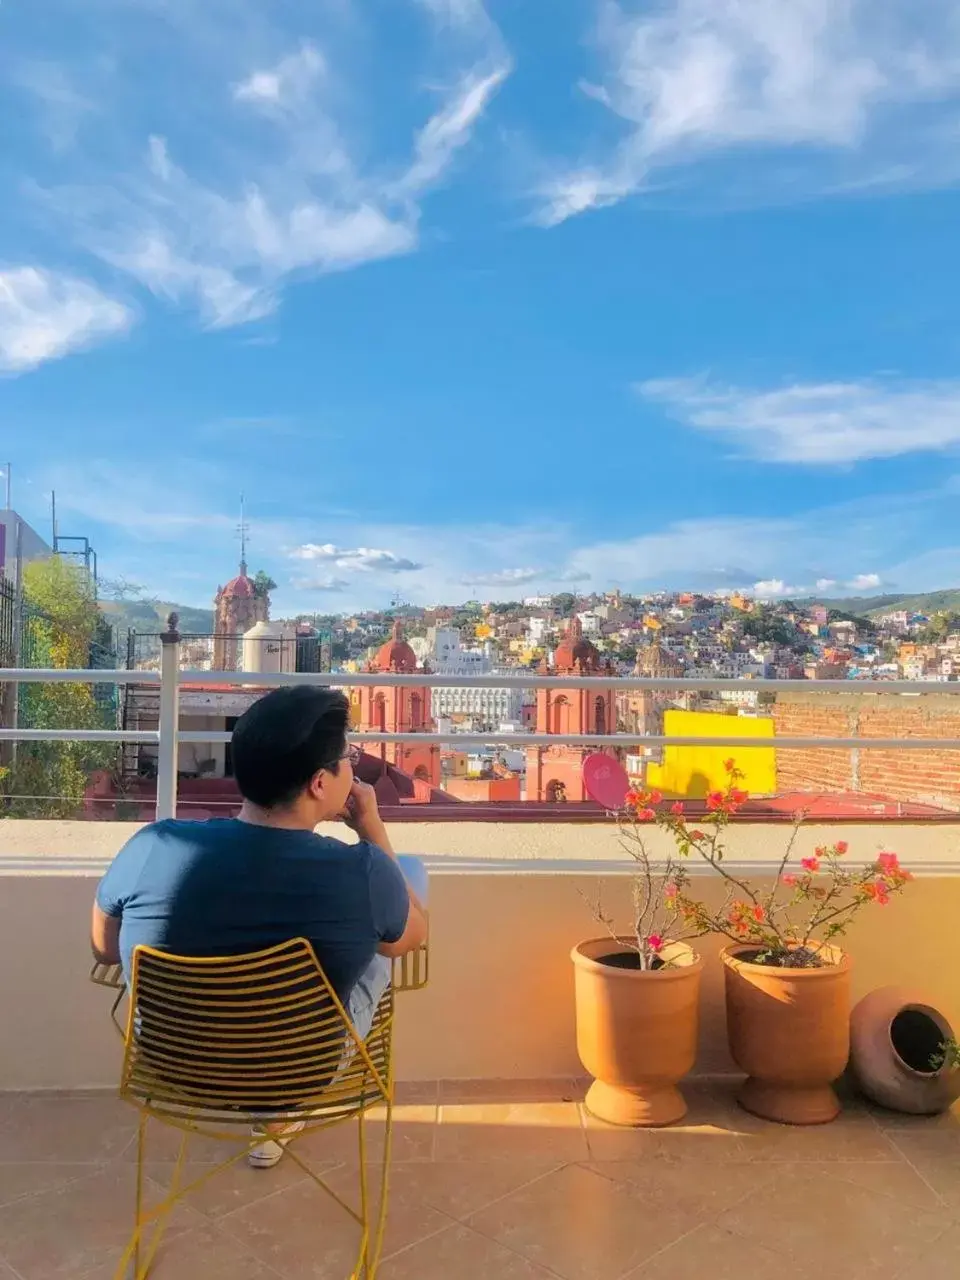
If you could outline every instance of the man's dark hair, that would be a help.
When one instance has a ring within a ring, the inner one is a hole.
[[[325,688],[298,686],[277,689],[254,703],[237,722],[232,737],[232,757],[235,778],[242,796],[254,804],[269,809],[292,803],[305,788],[312,777],[322,769],[334,770],[345,751],[350,704],[343,693]]]

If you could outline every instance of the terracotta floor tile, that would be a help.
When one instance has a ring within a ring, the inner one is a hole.
[[[92,1276],[109,1276],[133,1229],[134,1171],[120,1163],[59,1188],[33,1195],[0,1208],[0,1253],[24,1280],[84,1280]],[[170,1215],[167,1229],[171,1238],[204,1221],[195,1211],[179,1206]],[[151,1183],[148,1187],[148,1200],[155,1203],[161,1192]]]
[[[544,1269],[464,1226],[455,1226],[438,1235],[386,1261],[378,1274],[378,1280],[549,1280],[557,1274]]]
[[[627,1275],[621,1280],[741,1280],[750,1276],[774,1277],[778,1280],[813,1280],[813,1274],[808,1268],[790,1261],[782,1255],[712,1225],[706,1225],[697,1229]]]
[[[889,1196],[904,1205],[914,1206],[923,1209],[936,1210],[940,1205],[939,1198],[924,1179],[904,1160],[899,1159],[893,1162],[876,1162],[836,1161],[820,1164],[812,1162],[803,1166],[814,1177],[830,1177],[842,1184],[851,1184],[864,1190]]]
[[[277,1280],[278,1273],[241,1246],[238,1242],[212,1226],[208,1225],[190,1231],[161,1246],[150,1274],[150,1280]]]
[[[525,1157],[559,1161],[574,1161],[587,1158],[588,1151],[577,1105],[573,1103],[546,1103],[484,1104],[454,1104],[441,1106],[435,1154],[437,1160],[513,1160]]]
[[[440,1104],[472,1104],[477,1103],[500,1104],[564,1102],[575,1102],[581,1099],[582,1093],[575,1080],[566,1078],[524,1080],[475,1080],[443,1081],[440,1085]]]
[[[960,1272],[960,1226],[955,1226],[933,1244],[919,1250],[905,1266],[890,1274],[890,1280],[955,1280]],[[888,1280],[887,1275],[878,1275],[876,1280]],[[870,1280],[865,1273],[862,1280]],[[861,1280],[859,1276],[854,1280]]]
[[[896,1150],[938,1195],[956,1209],[960,1209],[960,1132],[955,1133],[948,1129],[935,1128],[927,1131],[900,1129],[887,1131]]]
[[[693,1161],[678,1162],[641,1160],[617,1162],[590,1162],[585,1167],[612,1181],[627,1184],[652,1208],[677,1208],[692,1215],[694,1222],[713,1217],[734,1206],[745,1197],[761,1190],[770,1182],[765,1170],[752,1163],[703,1164]]]
[[[918,1249],[936,1240],[951,1225],[946,1209],[924,1210],[911,1206],[908,1212],[892,1196],[866,1190],[847,1181],[797,1165],[783,1165],[770,1178],[766,1194],[750,1197],[719,1217],[718,1226],[762,1246],[783,1253],[796,1264],[806,1265],[832,1275],[873,1274],[868,1268],[904,1264]]]
[[[8,1112],[0,1132],[0,1153],[4,1162],[40,1162],[75,1163],[105,1161],[118,1157],[132,1142],[136,1128],[136,1114],[133,1108],[110,1094],[72,1099],[51,1095],[36,1094],[28,1096]]]
[[[869,1112],[880,1126],[885,1129],[904,1130],[920,1132],[943,1130],[960,1134],[960,1099],[948,1111],[936,1116],[912,1116],[886,1110],[878,1106],[869,1106]]]
[[[229,1139],[210,1137],[203,1133],[190,1133],[187,1148],[187,1160],[196,1163],[219,1163],[231,1154],[247,1148],[249,1144],[250,1130],[248,1126],[223,1125],[220,1131]],[[147,1125],[145,1143],[145,1158],[148,1163],[164,1163],[174,1161],[178,1158],[184,1131],[151,1118]],[[137,1143],[135,1134],[134,1138],[122,1153],[121,1159],[128,1163],[135,1163],[137,1158]]]
[[[522,1158],[515,1160],[414,1162],[393,1166],[392,1181],[394,1186],[401,1185],[428,1205],[458,1220],[462,1220],[559,1167],[559,1162],[541,1159]]]
[[[435,1104],[396,1104],[393,1111],[392,1159],[396,1161],[429,1160],[433,1158],[438,1109]],[[305,1158],[320,1162],[338,1162],[356,1165],[359,1161],[358,1121],[354,1119],[328,1128],[318,1130],[301,1139],[300,1147],[305,1153]],[[383,1108],[376,1108],[368,1112],[364,1120],[368,1153],[378,1159],[384,1150],[385,1125]]]
[[[0,1207],[29,1195],[56,1189],[97,1172],[100,1167],[89,1163],[57,1164],[46,1162],[34,1163],[0,1164]]]
[[[642,1193],[628,1183],[615,1182],[584,1167],[571,1165],[538,1181],[472,1217],[468,1225],[515,1252],[569,1280],[613,1280],[643,1262],[694,1228],[700,1220],[687,1209],[668,1202],[657,1203],[655,1212]]]
[[[232,1165],[208,1178],[187,1195],[186,1204],[209,1218],[218,1218],[271,1196],[306,1179],[308,1175],[291,1159],[283,1159],[272,1169],[254,1169],[249,1166],[245,1155]],[[148,1174],[157,1185],[163,1188],[170,1186],[175,1167],[173,1162],[150,1162],[146,1165]],[[202,1177],[215,1165],[196,1162],[186,1162],[181,1173],[181,1187]],[[322,1174],[340,1166],[336,1164],[314,1165],[315,1171]]]
[[[790,1126],[758,1121],[758,1127],[740,1139],[745,1157],[751,1160],[794,1163],[798,1162],[867,1161],[889,1162],[898,1158],[887,1133],[880,1129],[866,1112],[845,1112],[831,1124],[812,1126]]]
[[[742,1138],[732,1129],[703,1114],[691,1113],[677,1124],[666,1128],[633,1129],[607,1124],[591,1115],[583,1108],[583,1122],[591,1158],[598,1161],[611,1161],[640,1159],[689,1160],[714,1163],[745,1159],[745,1150]]]
[[[305,1181],[218,1220],[218,1227],[288,1280],[344,1280],[356,1262],[360,1239],[359,1227],[329,1196],[309,1182]],[[451,1226],[452,1219],[428,1206],[404,1188],[402,1178],[392,1180],[384,1258]],[[328,1179],[335,1192],[354,1206],[360,1204],[356,1171],[343,1169]]]

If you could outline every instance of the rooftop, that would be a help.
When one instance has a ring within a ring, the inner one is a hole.
[[[954,1280],[960,1249],[960,1114],[920,1122],[875,1112],[851,1102],[839,1121],[823,1128],[795,1130],[754,1121],[734,1105],[732,1086],[722,1083],[688,1085],[691,1112],[681,1126],[659,1131],[614,1130],[588,1118],[579,1103],[585,1085],[574,1080],[426,1082],[399,1089],[389,1221],[380,1280],[725,1280],[748,1275],[804,1280],[827,1273],[849,1280]],[[129,1230],[133,1192],[134,1110],[106,1093],[0,1095],[0,1273],[4,1280],[109,1280]],[[269,1171],[253,1171],[241,1163],[198,1189],[173,1216],[152,1275],[173,1280],[344,1280],[357,1250],[350,1221],[288,1161]],[[312,1136],[298,1148],[326,1168],[335,1191],[351,1193],[354,1132],[346,1128]],[[149,1188],[158,1193],[171,1172],[176,1139],[156,1127]],[[224,1154],[198,1141],[195,1172]]]

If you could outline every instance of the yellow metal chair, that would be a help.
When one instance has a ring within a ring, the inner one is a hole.
[[[361,1040],[305,938],[248,955],[210,958],[181,957],[140,946],[134,954],[120,1095],[139,1109],[135,1229],[116,1273],[116,1280],[143,1280],[153,1262],[168,1212],[184,1195],[242,1158],[263,1139],[240,1130],[269,1122],[305,1126],[286,1142],[286,1154],[357,1222],[360,1235],[358,1259],[350,1280],[374,1280],[378,1266],[386,1217],[393,1103],[392,1052],[395,989],[388,987],[377,1009],[369,1036]],[[297,1154],[296,1143],[304,1135],[357,1118],[359,1135],[359,1206],[348,1204]],[[167,1196],[148,1210],[143,1199],[146,1125],[150,1117],[182,1131],[179,1155]],[[194,1133],[240,1145],[234,1154],[186,1185],[179,1185],[189,1140]],[[378,1209],[371,1203],[364,1119],[368,1110],[379,1105],[387,1107]],[[98,967],[91,976],[102,985],[117,988],[117,972]],[[120,988],[112,1011],[116,1022],[124,991]],[[411,976],[426,981],[426,971]]]

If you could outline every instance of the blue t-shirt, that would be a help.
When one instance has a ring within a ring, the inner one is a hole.
[[[98,887],[97,904],[107,915],[121,918],[120,948],[123,971],[129,980],[133,949],[141,943],[181,955],[205,956],[238,954],[263,949],[301,936],[308,939],[338,996],[344,1001],[382,942],[397,942],[406,928],[410,900],[405,881],[396,861],[370,843],[348,844],[310,832],[261,827],[232,818],[203,821],[165,820],[142,829],[120,850]]]

